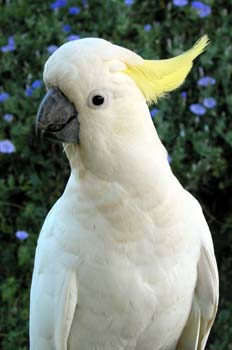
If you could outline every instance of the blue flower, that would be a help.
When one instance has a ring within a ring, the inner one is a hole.
[[[67,39],[69,40],[67,41],[79,40],[80,38],[80,36],[79,35],[71,34],[73,35],[69,35]]]
[[[56,1],[50,4],[50,8],[53,10],[63,7],[65,7],[67,4],[67,0],[56,0]]]
[[[71,31],[71,25],[67,24],[65,24],[64,26],[63,24],[62,30],[63,32],[68,33]]]
[[[48,53],[52,54],[53,53],[57,50],[58,46],[57,45],[53,45],[53,44],[47,47],[47,49]]]
[[[148,32],[149,31],[152,29],[152,25],[151,24],[148,24],[144,25],[144,30]]]
[[[194,114],[199,115],[203,115],[207,112],[206,111],[205,107],[198,103],[194,104],[191,104],[190,107],[190,111]]]
[[[36,89],[41,87],[42,85],[42,81],[38,79],[34,81],[31,86],[32,89]]]
[[[150,112],[152,118],[154,118],[157,114],[158,112],[159,114],[159,109],[155,108],[153,108]]]
[[[81,10],[80,9],[79,7],[70,7],[69,10],[69,14],[74,15],[75,15],[79,14]]]
[[[25,231],[21,230],[17,230],[19,231],[16,231],[15,236],[21,241],[22,241],[26,240],[29,236],[29,234]]]
[[[187,92],[186,91],[182,91],[181,94],[182,98],[185,99],[187,98]]]
[[[203,86],[214,85],[216,82],[217,81],[213,78],[209,76],[205,76],[205,77],[200,78],[197,83],[199,86]]]
[[[33,94],[33,89],[29,86],[27,86],[25,90],[25,95],[29,97]]]
[[[10,36],[8,39],[8,45],[1,47],[1,51],[4,52],[14,51],[15,49],[15,42],[13,36]]]
[[[185,6],[188,4],[188,0],[173,0],[173,4],[176,6],[180,7]]]
[[[10,96],[8,93],[4,92],[0,93],[0,102],[3,102],[7,100]]]
[[[207,97],[209,98],[204,98],[203,103],[203,104],[205,107],[210,109],[215,107],[217,103],[216,104],[216,100],[212,97]]]
[[[124,0],[125,5],[129,7],[133,5],[134,4],[134,0]]]
[[[169,162],[169,165],[172,161],[172,158],[169,154],[167,157],[168,164]]]
[[[25,95],[29,97],[32,95],[34,90],[40,88],[42,85],[42,81],[38,79],[34,81],[31,85],[32,86],[28,85],[25,90]]]
[[[205,4],[200,1],[192,1],[191,6],[196,9],[199,15],[199,17],[203,18],[204,17],[209,16],[207,15],[211,14],[211,8],[210,6]]]
[[[15,147],[13,143],[9,140],[5,139],[7,140],[4,140],[0,141],[0,153],[10,154],[14,152],[15,152]]]
[[[12,114],[9,114],[7,113],[3,115],[3,119],[7,122],[12,122],[12,121],[14,117]]]

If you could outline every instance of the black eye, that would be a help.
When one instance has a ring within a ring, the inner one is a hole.
[[[87,102],[89,107],[96,110],[101,109],[106,109],[109,103],[109,92],[105,90],[101,89],[97,89],[92,91],[89,94]]]
[[[104,102],[104,97],[100,95],[95,95],[94,97],[93,95],[92,101],[93,105],[98,106],[103,104]]]

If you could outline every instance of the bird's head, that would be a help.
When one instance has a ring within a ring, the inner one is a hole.
[[[208,39],[205,35],[194,47],[185,53],[174,58],[163,60],[145,60],[133,52],[102,39],[92,38],[81,39],[64,44],[49,58],[45,65],[44,72],[44,79],[47,89],[47,93],[42,101],[37,114],[36,125],[37,129],[47,138],[64,144],[69,160],[73,155],[72,149],[76,149],[81,156],[83,163],[94,172],[105,173],[104,164],[106,164],[108,173],[114,172],[116,166],[120,166],[120,161],[125,153],[128,159],[133,157],[133,153],[140,153],[145,146],[153,147],[155,142],[159,148],[163,158],[164,154],[151,120],[147,103],[156,102],[159,97],[181,85],[192,66],[193,59],[201,53],[207,44]]]

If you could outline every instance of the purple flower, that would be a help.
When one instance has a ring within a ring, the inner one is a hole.
[[[15,44],[13,36],[10,36],[8,39],[8,44],[5,46],[1,47],[1,51],[4,52],[14,51],[15,49]]]
[[[207,97],[209,98],[204,98],[203,103],[203,104],[205,107],[210,109],[215,107],[217,103],[216,104],[216,100],[212,97]]]
[[[172,161],[172,158],[169,154],[167,157],[168,164],[169,162],[169,165]]]
[[[182,91],[181,94],[182,98],[185,99],[187,98],[187,92],[186,91]]]
[[[74,15],[76,15],[80,13],[80,8],[78,7],[70,7],[69,10],[69,14]]]
[[[25,90],[25,95],[29,97],[33,94],[33,88],[32,90],[31,86],[27,86]]]
[[[216,82],[217,81],[213,78],[209,76],[205,76],[205,77],[200,78],[197,83],[199,86],[203,86],[214,85]]]
[[[21,230],[17,230],[19,231],[16,231],[15,236],[21,241],[22,241],[26,240],[29,236],[29,234],[25,231]]]
[[[153,108],[150,112],[152,118],[154,118],[155,117],[158,112],[159,114],[159,109],[155,108]]]
[[[125,5],[129,7],[133,5],[134,4],[134,0],[124,0]]]
[[[25,95],[29,97],[32,95],[34,90],[40,88],[42,85],[42,81],[38,79],[34,81],[31,85],[32,86],[28,85],[25,90]]]
[[[176,6],[180,7],[185,6],[188,4],[188,0],[173,0],[173,4]]]
[[[12,114],[8,114],[8,113],[4,115],[3,114],[3,119],[7,122],[12,122],[13,118],[14,118]]]
[[[64,26],[63,24],[62,30],[63,32],[68,33],[71,31],[71,25],[67,24],[65,24]]]
[[[69,40],[67,41],[71,41],[80,39],[80,36],[73,34],[71,35],[69,35],[67,39]]]
[[[10,96],[8,93],[4,92],[0,93],[0,102],[3,102],[7,100]]]
[[[58,0],[54,1],[54,2],[50,4],[50,8],[53,10],[58,9],[62,7],[65,7],[67,4],[67,0]]]
[[[48,46],[47,49],[48,53],[52,54],[57,50],[58,46],[51,44],[53,45]]]
[[[211,8],[210,6],[205,4],[200,1],[192,1],[191,6],[196,9],[199,15],[199,17],[203,18],[204,17],[209,16],[207,15],[211,14]]]
[[[152,25],[151,24],[147,24],[145,25],[144,26],[144,30],[148,32],[152,29]]]
[[[10,154],[14,152],[15,152],[15,147],[11,141],[6,139],[7,140],[4,140],[0,141],[0,153]]]
[[[31,86],[32,89],[36,89],[41,87],[42,85],[42,81],[38,79],[34,81]]]
[[[207,112],[206,111],[205,107],[198,103],[194,104],[191,104],[190,107],[190,111],[194,114],[199,115],[203,115]]]

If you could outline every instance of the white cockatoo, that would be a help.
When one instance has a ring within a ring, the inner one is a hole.
[[[187,52],[174,58],[163,60],[145,60],[134,52],[98,38],[88,38],[65,43],[45,62],[44,79],[48,91],[40,106],[37,117],[37,128],[45,137],[63,143],[71,168],[71,174],[63,194],[48,214],[41,231],[37,246],[31,291],[30,312],[30,350],[204,350],[215,316],[218,303],[218,274],[211,235],[198,201],[182,187],[172,172],[167,159],[167,152],[156,133],[147,104],[181,85],[192,66],[192,61],[203,51],[209,39],[205,35]]]

